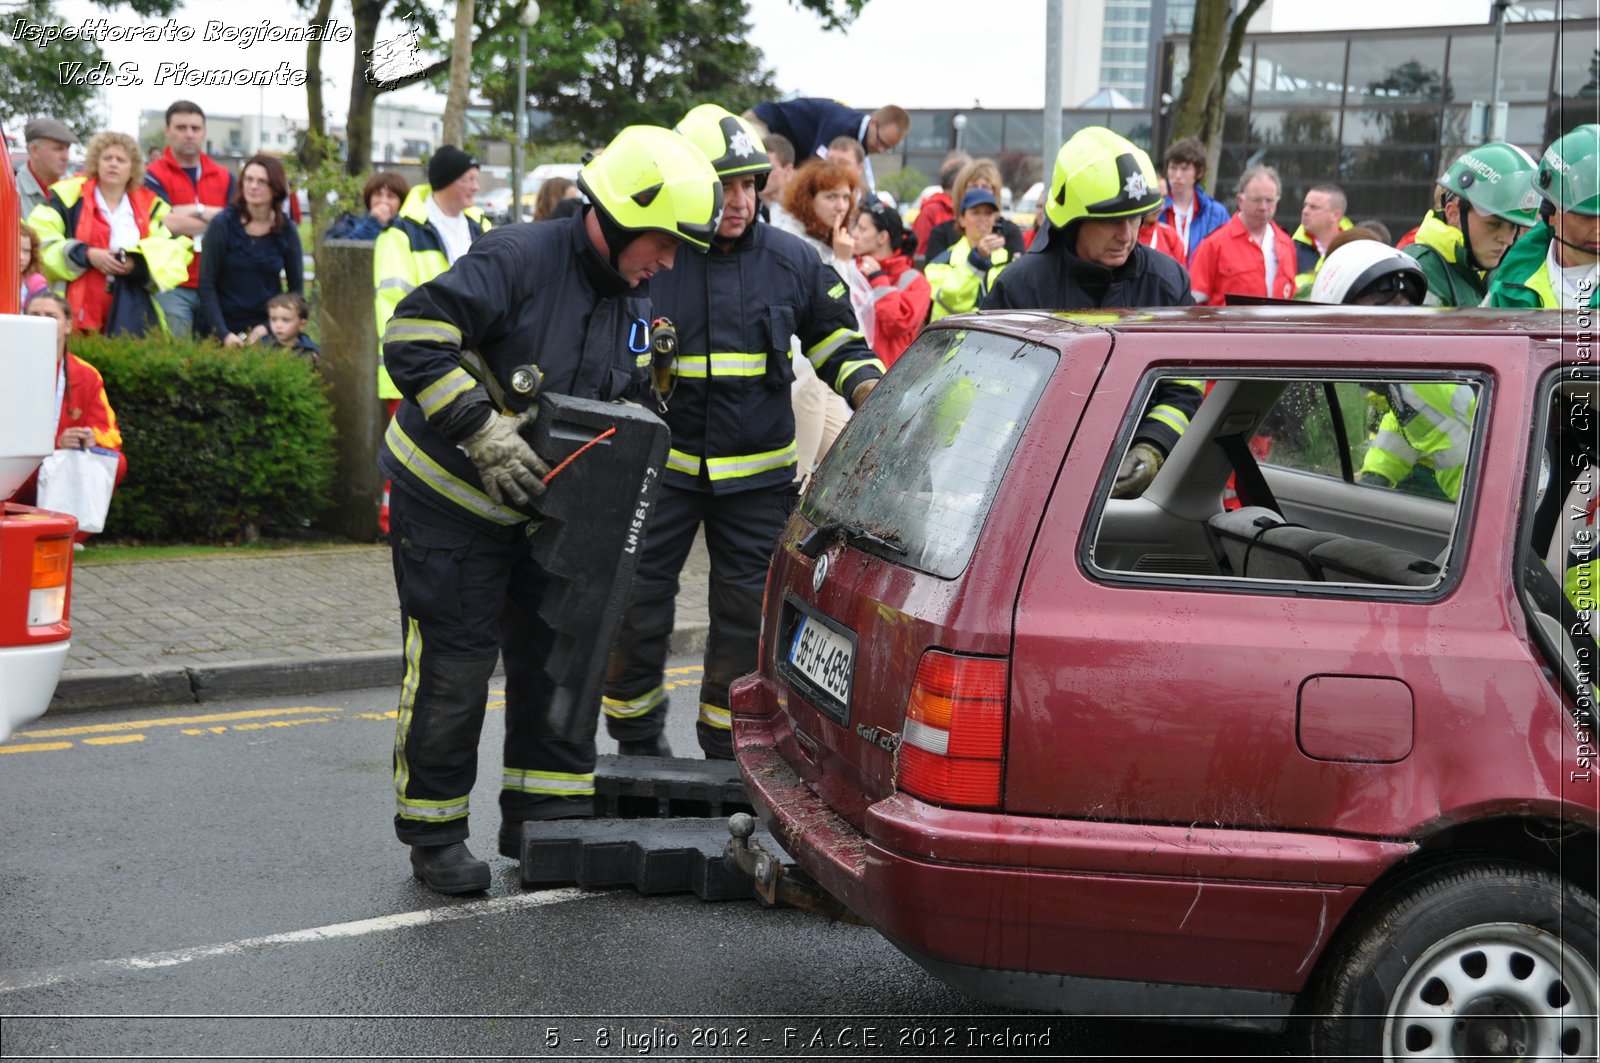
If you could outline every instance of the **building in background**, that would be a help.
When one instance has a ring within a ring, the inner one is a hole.
[[[1208,189],[1230,203],[1233,182],[1248,164],[1277,166],[1285,181],[1278,221],[1293,232],[1306,189],[1331,180],[1346,188],[1352,218],[1379,218],[1397,235],[1413,228],[1427,209],[1438,174],[1462,151],[1487,139],[1483,116],[1492,97],[1495,27],[1488,22],[1471,25],[1247,34],[1241,67],[1228,87],[1221,160]],[[1553,139],[1580,123],[1600,121],[1600,0],[1524,0],[1507,8],[1498,100],[1504,107],[1503,137],[1538,156]],[[935,174],[944,155],[958,144],[972,154],[992,156],[1018,176],[1011,185],[1018,194],[1040,176],[1044,121],[1039,110],[991,110],[975,107],[915,110],[902,158],[924,174]],[[1186,68],[1188,34],[1158,37],[1154,92],[1143,95],[1158,105],[1074,107],[1063,110],[1063,138],[1088,125],[1105,125],[1159,156],[1165,146],[1168,106]],[[1104,0],[1100,3],[1068,4],[1067,35],[1092,32],[1094,41],[1108,41],[1111,29],[1125,29],[1124,10],[1159,7],[1163,0]],[[1085,101],[1114,90],[1131,99],[1132,82],[1104,85],[1114,68],[1109,63],[1088,79],[1067,60],[1063,99]],[[1164,0],[1169,19],[1192,18],[1194,0]],[[897,155],[873,160],[880,175],[893,169]],[[1270,2],[1251,24],[1271,26]]]

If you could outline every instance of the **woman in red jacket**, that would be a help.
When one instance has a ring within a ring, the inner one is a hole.
[[[872,285],[876,328],[874,351],[888,368],[917,336],[929,315],[932,299],[931,287],[922,273],[913,267],[912,260],[917,241],[915,234],[906,230],[897,211],[872,198],[859,214],[855,234],[856,263]]]
[[[48,289],[29,298],[25,311],[26,315],[51,317],[57,322],[57,357],[58,379],[56,391],[59,410],[56,449],[78,449],[97,447],[117,452],[118,462],[115,482],[120,485],[126,473],[127,461],[121,450],[122,438],[115,415],[106,396],[103,379],[96,368],[67,351],[66,344],[72,329],[72,319],[66,300]],[[36,471],[11,499],[26,505],[34,505],[37,495],[37,475]],[[74,539],[79,544],[90,536],[80,531]]]

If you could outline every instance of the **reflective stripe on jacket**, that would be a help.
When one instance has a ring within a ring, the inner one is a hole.
[[[861,335],[846,284],[802,239],[757,221],[728,250],[715,246],[705,256],[680,252],[674,269],[651,279],[653,313],[673,320],[680,346],[663,418],[673,432],[664,482],[678,487],[728,493],[792,482],[797,458],[790,386],[794,378],[790,357],[791,338],[799,339],[800,349],[821,380],[846,399],[859,384],[882,375],[884,367]]]
[[[450,264],[440,234],[428,219],[427,200],[433,190],[425,183],[411,187],[404,203],[389,227],[377,236],[373,254],[375,297],[376,333],[380,340],[380,353],[386,327],[400,300],[421,285],[446,271]],[[471,207],[465,211],[471,241],[475,243],[491,226],[479,208]],[[395,386],[380,355],[378,374],[378,394],[383,399],[401,398],[401,393]]]
[[[1447,499],[1458,499],[1470,446],[1477,396],[1470,386],[1446,383],[1390,384],[1387,406],[1377,432],[1363,458],[1361,473],[1376,473],[1396,486],[1407,478],[1416,464],[1430,465]]]
[[[933,294],[933,304],[930,320],[938,320],[946,316],[977,310],[1011,258],[1003,247],[993,252],[987,270],[972,261],[973,249],[967,237],[963,236],[924,267],[924,272]]]
[[[561,220],[505,227],[488,233],[449,270],[424,283],[401,300],[385,330],[382,355],[404,400],[389,427],[379,461],[385,476],[402,482],[423,500],[492,529],[526,521],[528,512],[492,501],[484,491],[476,469],[457,444],[485,423],[496,407],[479,373],[502,395],[510,393],[511,374],[520,366],[537,365],[543,374],[543,390],[591,399],[642,398],[648,359],[649,292],[644,284],[632,289],[594,249],[586,234],[583,214]]]
[[[76,327],[86,330],[100,330],[111,299],[104,289],[105,276],[88,265],[88,247],[80,236],[86,227],[103,227],[109,244],[110,223],[93,203],[94,183],[81,176],[62,180],[51,187],[49,201],[34,208],[26,221],[40,235],[40,253],[47,280],[67,283],[67,300]],[[149,277],[146,287],[152,292],[168,290],[183,284],[193,247],[188,237],[174,237],[161,222],[171,208],[151,191],[140,186],[127,189],[141,236],[135,249],[143,258]]]

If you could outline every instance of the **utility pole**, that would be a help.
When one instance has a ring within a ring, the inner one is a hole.
[[[511,157],[511,188],[510,217],[512,222],[521,222],[522,166],[526,133],[526,95],[527,37],[529,28],[536,24],[540,14],[538,0],[529,0],[519,16],[519,39],[514,130]]]
[[[1063,11],[1062,0],[1047,0],[1046,6],[1044,111],[1042,144],[1043,154],[1042,179],[1047,188],[1051,179],[1056,155],[1062,143],[1062,84],[1063,76],[1062,61]]]
[[[1503,139],[1504,131],[1499,112],[1502,71],[1502,57],[1505,31],[1506,11],[1512,0],[1494,0],[1491,12],[1495,25],[1491,88],[1491,92],[1485,124],[1485,141]]]

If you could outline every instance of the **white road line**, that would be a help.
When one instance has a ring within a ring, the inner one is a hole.
[[[345,938],[487,916],[602,896],[606,894],[569,888],[491,898],[448,907],[415,911],[217,944],[196,946],[134,957],[92,961],[10,976],[0,976],[0,994],[38,988],[104,973],[140,971],[176,966],[204,959],[237,956],[260,950]]]

